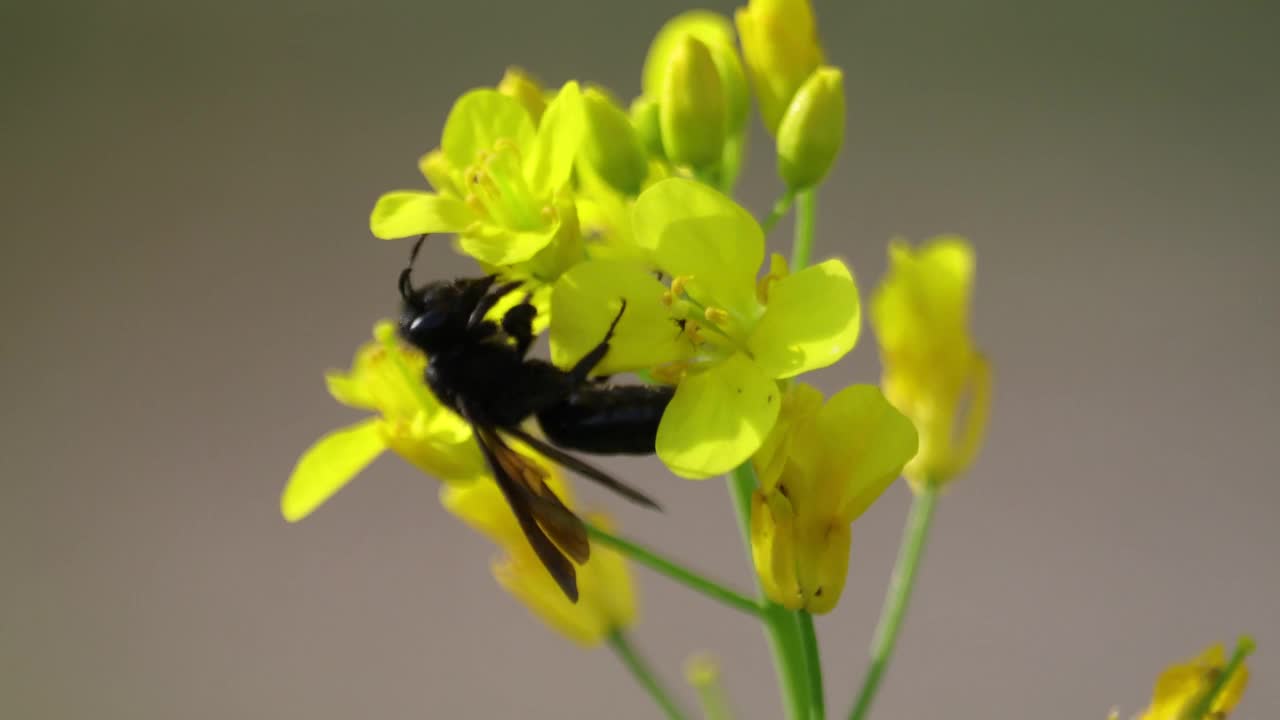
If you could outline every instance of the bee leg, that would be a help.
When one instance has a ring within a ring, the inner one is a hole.
[[[526,355],[534,340],[532,325],[538,309],[529,301],[531,297],[527,295],[523,301],[507,310],[502,319],[501,325],[504,332],[515,340],[517,353],[522,359]]]
[[[582,384],[588,381],[588,377],[592,371],[605,357],[609,348],[609,343],[620,320],[627,307],[627,303],[624,297],[621,301],[621,306],[617,314],[611,323],[603,339],[585,355],[568,372],[576,384]]]
[[[524,281],[514,281],[498,286],[478,300],[468,319],[468,328],[473,329],[483,322],[488,313],[502,298],[522,285]]]

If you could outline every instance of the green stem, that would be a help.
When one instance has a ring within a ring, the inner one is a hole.
[[[804,720],[809,714],[804,650],[798,636],[799,630],[795,613],[765,598],[761,590],[764,612],[761,616],[772,653],[787,717],[791,720]],[[751,550],[750,531],[752,496],[757,484],[752,465],[747,461],[729,473],[728,482],[740,530],[749,555]],[[760,586],[752,563],[758,591]]]
[[[669,720],[685,720],[685,716],[675,704],[670,695],[661,685],[652,670],[631,644],[624,633],[616,632],[608,638],[610,645],[637,681],[660,707]]]
[[[1255,644],[1251,637],[1242,637],[1238,641],[1233,654],[1207,693],[1181,716],[1180,720],[1202,720],[1208,717],[1216,701],[1248,655],[1254,651]]]
[[[690,588],[737,610],[759,617],[764,611],[760,603],[680,565],[639,544],[611,534],[587,522],[588,535],[594,540],[617,550],[631,559],[656,571]]]
[[[808,684],[808,696],[812,720],[825,720],[825,702],[821,661],[817,635],[814,627],[812,615],[808,611],[802,610],[797,612],[799,631],[799,637],[804,653],[806,663]]]
[[[914,498],[895,568],[876,631],[871,652],[871,662],[849,719],[862,720],[869,710],[891,658],[913,589],[919,565],[926,543],[938,497],[938,488],[930,482]]]
[[[732,714],[727,697],[719,678],[719,667],[715,660],[707,656],[695,655],[686,662],[686,677],[697,692],[705,720],[731,720]]]
[[[816,188],[811,188],[797,194],[796,199],[797,208],[795,224],[795,234],[789,270],[794,273],[806,267],[809,263],[814,242],[816,218]]]
[[[796,195],[789,188],[785,193],[776,200],[769,213],[761,223],[761,227],[765,234],[768,234],[772,229],[791,208]]]

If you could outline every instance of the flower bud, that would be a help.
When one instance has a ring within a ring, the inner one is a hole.
[[[709,168],[718,164],[725,143],[727,111],[724,91],[716,65],[707,46],[692,36],[685,36],[673,53],[664,77],[659,105],[660,129],[666,156],[674,162],[700,168]]]
[[[612,101],[606,94],[595,88],[588,88],[583,96],[587,128],[586,138],[582,149],[583,156],[596,172],[610,185],[623,194],[634,195],[639,193],[648,171],[648,160],[646,151],[636,130],[625,112]]]
[[[629,109],[630,120],[647,151],[653,156],[664,157],[664,151],[662,143],[658,105],[656,101],[643,95],[634,99]]]
[[[737,10],[735,17],[747,70],[753,84],[765,126],[770,133],[775,133],[792,98],[806,79],[823,63],[823,52],[818,40],[812,9],[808,0],[749,0],[748,6]]]
[[[845,117],[845,106],[841,72],[838,68],[824,66],[815,71],[794,96],[777,129],[778,172],[790,189],[798,191],[812,187],[823,180],[839,152],[843,140]]]
[[[538,81],[532,77],[519,67],[512,66],[507,69],[503,77],[497,86],[499,92],[516,100],[526,109],[535,126],[539,124],[542,115],[546,108],[546,103],[543,89]]]
[[[673,54],[685,36],[692,36],[708,47],[720,77],[727,107],[727,131],[729,136],[737,135],[745,128],[750,109],[750,92],[737,48],[737,43],[732,23],[724,15],[706,10],[690,10],[671,18],[659,30],[651,44],[644,63],[642,78],[643,94],[654,99],[660,95],[664,74]]]

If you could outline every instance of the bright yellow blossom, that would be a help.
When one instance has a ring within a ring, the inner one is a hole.
[[[907,477],[917,489],[928,483],[943,484],[967,468],[981,445],[988,415],[991,387],[990,367],[970,338],[968,323],[974,261],[972,246],[962,237],[940,236],[915,249],[898,240],[890,244],[890,267],[872,302],[872,320],[879,340],[883,370],[882,383],[887,399],[912,420],[920,434],[920,452],[906,468]]]
[[[813,11],[809,0],[750,0],[747,6],[736,10],[735,18],[746,64],[765,126],[771,134],[775,133],[792,99],[805,81],[823,62],[823,52],[819,42]]]
[[[1206,697],[1228,666],[1223,645],[1215,644],[1191,660],[1170,666],[1158,678],[1154,688],[1151,704],[1136,720],[1224,720],[1239,702],[1247,686],[1249,677],[1248,669],[1241,661],[1202,717],[1189,717]],[[1252,650],[1252,641],[1246,638],[1242,649],[1245,654]]]
[[[460,248],[482,263],[503,266],[532,260],[554,242],[570,247],[566,252],[576,261],[577,225],[571,195],[567,195],[567,186],[586,127],[577,83],[569,81],[559,91],[536,123],[522,102],[491,88],[466,92],[453,106],[445,125],[440,149],[424,156],[419,166],[436,191],[399,190],[387,193],[378,199],[370,218],[371,233],[382,239],[395,239],[430,233],[457,233]],[[564,263],[547,263],[561,269]]]
[[[486,482],[446,486],[440,496],[446,509],[500,546],[505,554],[493,563],[493,573],[498,582],[552,628],[584,646],[598,645],[615,633],[632,625],[636,617],[636,598],[629,570],[622,556],[615,551],[599,544],[592,544],[590,560],[578,567],[579,598],[576,604],[570,601],[537,557],[523,534],[515,517],[496,484]],[[547,471],[546,483],[571,510],[575,505],[569,485],[555,468],[535,458]],[[607,518],[590,515],[589,520],[608,531]]]
[[[845,583],[850,549],[850,526],[890,485],[917,450],[917,435],[909,420],[889,404],[878,389],[869,385],[850,386],[833,395],[824,405],[821,392],[803,382],[789,389],[779,420],[753,460],[760,486],[754,494],[751,521],[752,556],[766,595],[784,607],[825,614],[836,606]]]
[[[474,441],[469,424],[439,403],[424,384],[425,356],[397,342],[393,323],[385,320],[374,327],[376,341],[359,347],[349,372],[332,371],[326,375],[329,392],[338,401],[348,406],[376,412],[375,416],[325,435],[302,454],[281,496],[281,514],[292,523],[303,518],[337,492],[388,448],[429,474],[447,482],[464,482],[485,476],[485,463]]]
[[[627,305],[608,353],[597,369],[601,374],[652,368],[658,378],[679,384],[658,428],[657,455],[678,475],[697,479],[723,473],[747,460],[760,446],[774,424],[781,402],[776,381],[834,363],[853,347],[859,333],[860,313],[856,286],[848,269],[840,260],[830,260],[761,284],[757,278],[764,256],[763,232],[749,213],[717,191],[691,180],[672,178],[656,182],[639,196],[632,212],[634,240],[671,283],[665,286],[644,265],[617,260],[595,260],[580,264],[561,276],[552,292],[551,349],[554,363],[570,366],[600,340],[625,298]]]

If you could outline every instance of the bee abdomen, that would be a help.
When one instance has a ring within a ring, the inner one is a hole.
[[[659,422],[674,393],[674,388],[663,386],[635,386],[581,387],[567,399],[537,413],[538,422],[548,439],[557,446],[597,454],[653,454]]]

